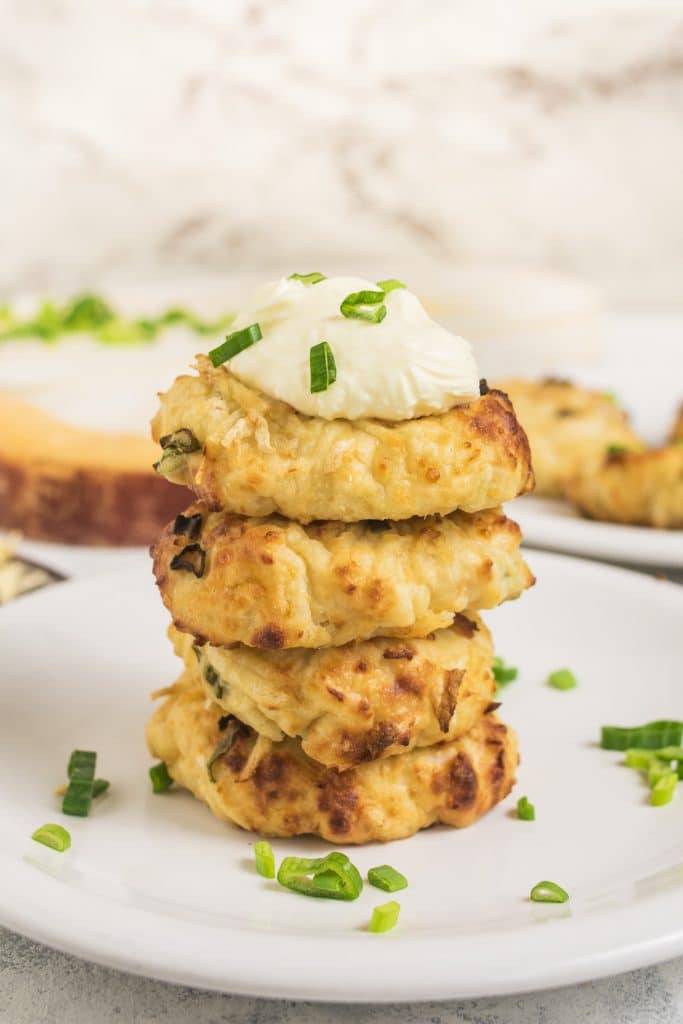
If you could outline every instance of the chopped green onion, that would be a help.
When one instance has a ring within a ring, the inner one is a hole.
[[[650,766],[655,759],[655,755],[652,751],[637,749],[626,749],[624,764],[628,767],[640,770],[649,770]]]
[[[345,317],[359,319],[370,322],[379,323],[385,318],[387,312],[386,307],[383,303],[384,291],[374,291],[367,290],[353,293],[345,297],[340,306],[340,311]]]
[[[621,444],[612,444],[607,447],[606,452],[608,458],[614,458],[626,453],[630,451],[629,447]]]
[[[336,381],[336,364],[332,350],[327,341],[323,341],[311,347],[309,356],[310,370],[310,393],[316,393],[326,391],[330,385]]]
[[[34,840],[59,852],[64,852],[71,846],[71,837],[69,832],[60,825],[48,823],[35,830],[31,837]]]
[[[601,748],[609,750],[623,751],[633,748],[655,750],[671,745],[679,745],[683,739],[683,722],[672,720],[657,720],[638,727],[625,727],[603,726],[601,732]]]
[[[517,807],[517,815],[519,819],[527,821],[534,821],[536,816],[535,813],[535,807],[525,795],[518,800]]]
[[[338,852],[332,852],[322,858],[312,859],[288,857],[283,860],[277,874],[278,881],[282,886],[307,896],[345,900],[355,900],[361,893],[363,886],[362,879],[357,869],[345,854]]]
[[[653,757],[647,769],[648,775],[648,783],[651,788],[654,788],[655,784],[664,776],[672,773],[670,765],[658,760],[657,758]]]
[[[569,895],[562,887],[551,881],[546,880],[538,883],[533,887],[530,893],[530,899],[534,902],[563,903],[569,901]]]
[[[374,886],[388,892],[394,892],[405,888],[409,885],[405,876],[389,865],[382,865],[368,870],[368,882]]]
[[[255,843],[254,850],[256,869],[257,873],[263,877],[269,879],[275,878],[275,856],[271,844],[266,841],[260,841]]]
[[[224,734],[216,746],[207,762],[207,771],[211,782],[215,784],[214,764],[229,753],[238,738],[241,729],[241,725],[238,720],[234,718],[230,718],[225,727]]]
[[[88,751],[74,750],[71,755],[68,764],[67,773],[70,781],[77,780],[93,781],[94,777],[97,756],[96,752]]]
[[[306,274],[300,274],[296,273],[290,274],[288,279],[301,281],[304,285],[313,285],[326,279],[326,276],[317,272]]]
[[[604,398],[608,400],[613,404],[617,405],[619,401],[615,392],[607,391],[603,393]]]
[[[67,770],[69,782],[62,801],[62,813],[69,815],[83,817],[88,816],[92,801],[97,753],[90,751],[74,750],[70,757]]]
[[[672,800],[678,784],[678,772],[669,771],[654,782],[651,792],[651,802],[653,806],[661,806],[667,804]]]
[[[390,293],[391,291],[399,289],[406,289],[406,285],[398,279],[385,279],[377,282],[378,286],[382,289],[385,295]]]
[[[549,675],[547,681],[549,685],[558,690],[569,690],[574,688],[578,685],[575,675],[568,669],[561,669],[553,672]]]
[[[390,901],[384,904],[376,906],[373,910],[368,927],[368,931],[374,933],[383,933],[393,929],[396,925],[398,921],[400,912],[400,904],[396,901]]]
[[[92,793],[93,799],[98,797],[108,790],[110,784],[109,780],[103,779],[94,779]]]
[[[168,790],[173,783],[173,781],[164,762],[159,762],[149,768],[149,774],[151,781],[154,794],[160,794]]]
[[[518,675],[518,668],[507,665],[502,657],[496,656],[493,660],[493,664],[492,668],[494,677],[498,686],[503,686],[517,679]]]
[[[214,367],[218,367],[241,352],[250,347],[263,337],[259,324],[255,323],[245,328],[229,334],[221,345],[209,351],[208,355]]]
[[[656,757],[667,761],[679,761],[683,760],[683,747],[677,746],[668,746],[655,750],[654,753]]]

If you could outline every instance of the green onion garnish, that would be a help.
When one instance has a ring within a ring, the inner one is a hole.
[[[311,347],[309,356],[310,370],[310,393],[316,393],[326,391],[330,385],[336,381],[336,365],[333,353],[328,343],[324,341]]]
[[[526,796],[522,796],[517,803],[517,815],[519,819],[527,821],[534,821],[536,817],[535,812],[535,806],[530,802]]]
[[[382,289],[385,295],[390,293],[391,291],[399,289],[406,289],[406,285],[398,279],[385,279],[377,282],[378,286]]]
[[[76,750],[70,756],[67,770],[69,779],[68,785],[62,801],[62,813],[69,815],[86,817],[89,813],[93,796],[94,779],[97,756],[96,752]]]
[[[389,865],[382,865],[368,870],[368,883],[387,892],[394,892],[405,888],[409,885],[405,876]]]
[[[109,788],[110,784],[109,780],[103,779],[94,779],[92,793],[93,798],[96,798],[103,794]]]
[[[367,290],[353,293],[345,297],[340,306],[340,310],[344,317],[364,320],[369,322],[378,323],[385,318],[387,311],[383,302],[385,295],[384,291],[374,291]]]
[[[608,458],[614,458],[626,453],[630,450],[627,446],[620,444],[611,444],[607,446],[606,453]]]
[[[578,685],[575,675],[568,669],[561,669],[553,672],[549,675],[547,681],[549,685],[558,690],[569,690],[574,688]]]
[[[565,890],[554,882],[545,880],[538,883],[533,887],[530,893],[530,900],[536,902],[563,903],[569,901],[569,895]]]
[[[618,404],[619,400],[615,392],[607,391],[603,393],[603,397],[608,400],[612,403],[616,405]]]
[[[651,793],[651,802],[653,806],[661,806],[667,804],[672,800],[678,784],[678,772],[669,771],[657,779],[652,786]]]
[[[71,846],[71,837],[69,832],[64,828],[57,824],[48,823],[35,830],[31,837],[33,840],[59,852],[64,852]]]
[[[151,781],[154,794],[160,794],[168,790],[173,783],[173,780],[168,772],[167,765],[163,762],[159,762],[149,768],[149,774]]]
[[[654,788],[655,784],[664,776],[672,772],[670,764],[667,764],[655,757],[652,757],[650,763],[647,767],[647,775],[650,788]]]
[[[518,668],[507,665],[502,657],[496,656],[493,661],[493,671],[494,677],[498,686],[504,686],[517,679],[518,675]]]
[[[355,900],[361,893],[363,886],[362,879],[357,869],[345,854],[338,852],[333,852],[322,858],[310,859],[287,857],[282,861],[277,874],[277,880],[282,886],[307,896],[345,900]]]
[[[313,285],[326,279],[326,276],[317,272],[306,274],[300,274],[296,273],[290,274],[288,279],[301,281],[304,285]]]
[[[259,324],[255,323],[245,328],[229,334],[221,345],[209,351],[208,355],[214,367],[218,367],[241,352],[250,347],[263,337]]]
[[[396,901],[390,901],[384,904],[376,906],[373,910],[368,927],[368,931],[374,933],[384,933],[394,928],[398,922],[400,911],[400,904]]]
[[[624,751],[634,748],[650,750],[656,750],[663,747],[680,745],[683,738],[683,722],[672,720],[657,720],[638,727],[625,727],[603,726],[601,732],[601,748],[609,750]]]
[[[266,841],[260,841],[255,843],[254,850],[256,869],[257,873],[263,877],[269,879],[275,878],[275,856],[271,844]]]
[[[634,749],[628,749],[625,753],[625,766],[639,770],[649,770],[652,763],[656,758],[654,752],[648,750]]]

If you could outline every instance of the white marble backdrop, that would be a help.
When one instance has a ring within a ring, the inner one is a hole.
[[[342,0],[0,0],[0,292],[89,283],[116,274],[138,277],[199,271],[376,267],[387,275],[444,261],[487,260],[544,265],[577,273],[602,286],[615,301],[647,304],[683,302],[683,3],[660,0]]]

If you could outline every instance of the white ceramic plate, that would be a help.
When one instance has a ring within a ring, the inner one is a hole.
[[[469,830],[434,829],[402,842],[351,851],[361,871],[387,861],[406,873],[412,884],[399,895],[402,911],[399,929],[379,937],[365,931],[371,908],[389,897],[368,887],[354,904],[306,900],[254,874],[250,835],[217,822],[203,806],[179,790],[157,797],[150,792],[142,726],[151,710],[148,693],[172,680],[177,668],[164,635],[166,617],[147,572],[135,569],[50,588],[0,611],[0,643],[3,653],[0,818],[0,923],[59,948],[125,970],[233,992],[293,998],[375,1001],[479,996],[554,986],[613,973],[683,953],[683,797],[662,808],[652,808],[638,774],[619,765],[620,755],[599,750],[596,741],[601,723],[636,724],[656,717],[683,717],[680,675],[683,590],[670,583],[553,555],[532,552],[529,560],[540,581],[529,594],[489,615],[500,653],[521,667],[520,679],[507,690],[503,716],[519,729],[522,761],[516,794]],[[111,792],[97,802],[89,819],[62,819],[52,789],[63,780],[69,751],[76,746],[98,749],[98,772],[112,780]],[[73,835],[72,849],[63,856],[31,842],[29,835],[41,823],[64,820]],[[566,886],[572,899],[566,906],[533,905],[527,898],[532,885],[545,877]],[[581,683],[573,692],[557,692],[543,683],[549,670],[571,666]],[[324,851],[327,845],[313,839],[274,843],[277,856]],[[537,805],[536,823],[515,819],[515,799],[524,793]]]
[[[526,544],[602,559],[653,567],[683,569],[683,530],[662,530],[593,521],[584,518],[564,501],[528,496],[510,503],[505,509],[520,524]]]

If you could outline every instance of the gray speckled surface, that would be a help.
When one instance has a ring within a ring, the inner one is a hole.
[[[0,930],[0,1023],[5,1024],[60,1024],[67,1021],[71,1024],[139,1024],[192,1022],[196,1024],[260,1024],[271,1021],[280,1024],[348,1024],[366,1021],[376,1024],[533,1024],[601,1024],[614,1021],[620,1024],[681,1024],[683,1020],[683,959],[601,981],[544,993],[460,1002],[389,1005],[375,1007],[278,1001],[222,995],[153,981],[93,965],[43,947],[5,930]]]

